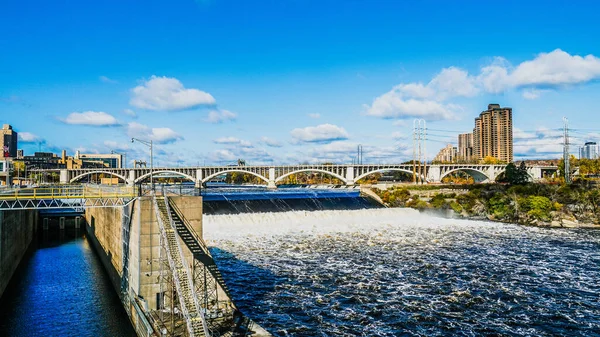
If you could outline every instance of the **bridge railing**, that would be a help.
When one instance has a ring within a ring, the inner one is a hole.
[[[0,200],[35,200],[58,199],[97,199],[120,198],[134,197],[138,195],[134,186],[120,186],[116,187],[79,185],[77,186],[45,187],[36,188],[14,189],[0,194]]]

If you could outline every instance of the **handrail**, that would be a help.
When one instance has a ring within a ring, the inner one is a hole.
[[[188,221],[183,214],[183,213],[175,203],[170,200],[169,201],[169,206],[173,208],[181,220],[184,225],[199,244],[205,254],[210,256],[210,251],[209,253],[208,247],[205,241],[201,238]]]
[[[169,254],[166,254],[170,266],[172,270],[173,277],[175,281],[176,289],[179,296],[183,314],[186,318],[186,323],[189,332],[192,337],[194,336],[194,329],[192,325],[192,321],[193,317],[190,315],[183,292],[181,288],[181,281],[177,272],[176,271],[177,267],[170,251],[165,226],[158,205],[156,193],[152,192],[153,200],[153,207],[154,205],[158,224],[161,235],[165,241],[166,250],[169,250]],[[177,252],[182,260],[182,267],[188,277],[188,289],[190,289],[197,315],[200,317],[205,334],[209,335],[205,319],[197,299],[193,285],[190,285],[191,275],[180,246],[176,235],[175,242],[178,252]],[[168,220],[173,223],[168,210],[168,203],[165,199],[165,205],[167,209]],[[176,230],[172,228],[173,232],[176,233]]]

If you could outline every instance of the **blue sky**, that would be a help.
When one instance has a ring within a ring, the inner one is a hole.
[[[155,141],[158,165],[230,164],[243,157],[249,164],[351,162],[358,144],[363,144],[365,162],[381,163],[410,160],[412,152],[412,126],[414,117],[427,119],[430,137],[427,146],[429,160],[448,142],[456,143],[456,133],[471,131],[474,118],[492,102],[513,108],[516,158],[551,158],[560,156],[562,116],[568,116],[572,131],[573,154],[585,140],[600,141],[600,25],[596,18],[600,5],[592,1],[505,1],[490,3],[479,1],[318,1],[306,0],[236,1],[232,0],[114,1],[50,1],[4,0],[0,6],[0,123],[9,123],[21,134],[20,147],[27,153],[41,151],[126,152],[128,161],[149,159],[146,147],[130,142],[131,137]]]

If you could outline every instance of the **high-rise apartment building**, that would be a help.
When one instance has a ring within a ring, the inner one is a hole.
[[[458,139],[458,161],[471,161],[473,158],[473,152],[474,144],[473,133],[467,133],[463,134],[459,134]]]
[[[457,148],[452,146],[452,144],[448,144],[447,146],[441,149],[434,159],[434,162],[448,163],[452,163],[456,162],[457,156]]]
[[[583,159],[598,159],[599,157],[599,151],[598,146],[596,142],[586,142],[582,148],[580,148],[580,158]]]
[[[488,110],[481,112],[480,116],[475,119],[475,127],[473,131],[473,155],[475,159],[482,159],[489,156],[493,157],[505,162],[513,162],[513,139],[512,116],[512,108],[503,108],[496,104],[488,104]]]
[[[2,152],[2,157],[17,157],[17,136],[18,138],[17,132],[14,131],[10,125],[4,124],[0,132],[0,149]]]

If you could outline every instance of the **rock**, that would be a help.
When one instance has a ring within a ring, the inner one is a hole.
[[[562,227],[571,228],[573,228],[577,227],[577,223],[574,221],[569,220],[565,219],[561,219]]]
[[[561,227],[561,223],[559,221],[553,220],[550,224],[551,227]]]

